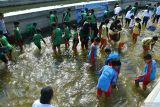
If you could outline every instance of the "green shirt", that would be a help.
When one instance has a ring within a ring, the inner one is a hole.
[[[35,35],[34,33],[33,42],[36,44],[40,44],[41,38],[42,40],[42,35],[38,33],[36,33]]]
[[[62,42],[62,32],[60,28],[57,28],[53,30],[54,36],[53,41],[52,41],[54,45],[60,45]]]
[[[92,24],[95,23],[95,15],[93,14],[89,17],[91,17],[91,22]]]
[[[11,50],[9,49],[13,49],[12,48],[11,44],[7,41],[7,38],[3,35],[0,39],[0,43],[8,49]]]
[[[17,27],[14,29],[15,39],[16,40],[22,39],[21,33],[20,32],[19,27]]]
[[[51,14],[50,17],[50,24],[52,24],[56,23],[56,16],[53,14]]]
[[[69,27],[66,27],[64,31],[65,33],[65,38],[68,39],[70,38],[70,32]]]
[[[73,39],[78,40],[78,33],[75,31],[73,31]]]
[[[83,13],[81,13],[81,17],[82,21],[86,21],[87,19],[87,13],[85,12]]]
[[[64,12],[64,22],[69,22],[70,20],[70,14],[66,12],[65,14]]]

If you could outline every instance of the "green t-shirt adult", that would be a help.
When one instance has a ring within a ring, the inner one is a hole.
[[[21,33],[20,32],[19,27],[16,27],[14,30],[15,36],[15,40],[18,40],[22,39]]]
[[[92,24],[95,23],[95,19],[96,21],[95,16],[93,13],[90,17],[91,18],[91,22]]]
[[[3,35],[0,39],[0,43],[4,46],[9,50],[12,49],[12,45],[8,42],[6,37]]]
[[[57,28],[53,30],[54,35],[53,42],[54,45],[58,45],[62,44],[62,32],[60,28]]]
[[[87,19],[87,13],[85,12],[83,13],[81,13],[81,15],[82,21],[86,21]]]
[[[51,14],[50,17],[50,24],[52,24],[56,23],[56,16],[53,14]]]
[[[70,38],[70,31],[69,27],[66,27],[64,31],[65,33],[65,38],[68,39]]]
[[[40,42],[42,38],[42,35],[38,33],[34,34],[33,38],[33,42],[37,45],[40,45]]]
[[[66,12],[65,14],[64,12],[64,22],[70,22],[70,13]]]

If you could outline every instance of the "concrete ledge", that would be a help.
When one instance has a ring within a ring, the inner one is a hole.
[[[150,94],[148,96],[144,102],[141,107],[160,107],[160,78],[157,82],[157,84]]]

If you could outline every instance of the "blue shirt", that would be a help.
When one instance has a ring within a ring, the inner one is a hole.
[[[105,65],[109,65],[107,64],[114,59],[120,59],[120,57],[118,53],[117,52],[113,52],[111,53],[106,57],[105,61]]]
[[[115,86],[117,79],[118,75],[117,72],[110,66],[106,65],[102,67],[102,68],[99,72],[100,76],[98,80],[97,88],[99,88],[103,91],[105,92],[109,89],[111,82],[113,86],[114,84]]]
[[[156,77],[156,61],[154,60],[152,60],[152,63],[150,75],[150,81],[155,79]],[[144,74],[142,75],[146,75],[148,70],[148,64],[145,64],[144,70]]]

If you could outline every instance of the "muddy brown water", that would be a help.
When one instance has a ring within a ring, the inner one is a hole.
[[[71,49],[65,50],[64,45],[61,46],[62,51],[62,55],[59,57],[55,57],[53,54],[50,41],[50,37],[45,38],[47,45],[46,47],[42,42],[42,50],[40,53],[33,43],[25,45],[25,52],[22,54],[20,54],[17,48],[14,48],[14,56],[15,62],[9,62],[8,69],[4,69],[3,65],[1,62],[0,69],[0,107],[30,107],[34,101],[39,98],[41,88],[48,85],[52,86],[54,91],[54,97],[52,101],[53,104],[58,107],[120,107],[138,107],[142,104],[144,100],[153,88],[156,81],[149,85],[147,90],[145,91],[139,88],[135,88],[133,78],[140,74],[144,66],[144,62],[142,58],[142,54],[141,41],[144,37],[152,36],[160,34],[160,26],[157,25],[157,30],[154,32],[143,30],[140,37],[139,37],[136,45],[132,45],[129,39],[127,45],[127,51],[123,53],[121,57],[122,65],[121,72],[117,84],[117,88],[112,90],[111,97],[107,98],[102,97],[99,102],[96,98],[96,87],[98,78],[97,74],[93,71],[89,69],[89,65],[86,63],[88,51],[82,51],[79,43],[78,48],[78,55],[74,54]],[[160,74],[160,67],[159,63],[160,57],[159,51],[160,47],[160,42],[155,45],[153,53],[154,57],[157,61],[157,80]],[[105,57],[105,53],[98,50],[98,58],[96,70],[99,70],[103,65]],[[128,38],[130,38],[130,35],[126,29],[124,29]]]

